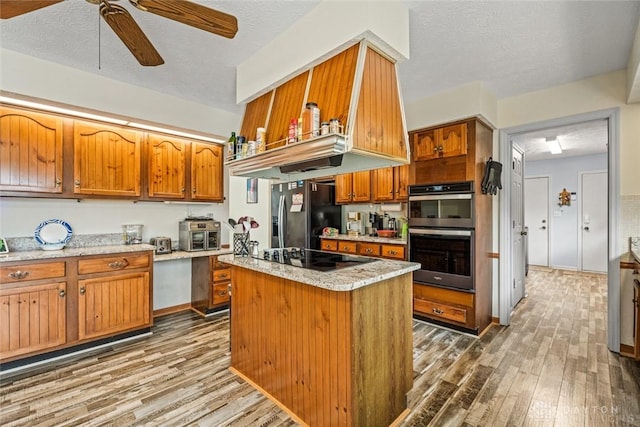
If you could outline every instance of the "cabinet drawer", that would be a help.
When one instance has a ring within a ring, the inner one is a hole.
[[[28,281],[42,279],[64,277],[66,274],[66,263],[63,261],[56,261],[58,262],[36,263],[31,263],[9,266],[0,266],[0,283],[10,283]]]
[[[321,248],[322,250],[331,251],[337,251],[338,249],[338,242],[335,240],[327,240],[323,239],[321,242]]]
[[[405,258],[405,247],[400,245],[381,245],[381,254],[383,257],[399,259],[404,260]]]
[[[380,256],[381,252],[381,248],[379,244],[369,243],[360,243],[359,253],[360,255],[369,256]]]
[[[216,305],[229,302],[230,298],[228,290],[228,283],[224,283],[220,284],[212,284],[211,301],[211,305]]]
[[[225,269],[215,270],[213,272],[213,280],[214,282],[225,281],[229,281],[231,277],[231,273],[229,268],[223,268]]]
[[[82,275],[86,274],[108,272],[127,270],[141,268],[149,267],[150,263],[149,254],[126,254],[128,255],[111,256],[89,259],[82,259],[78,261],[78,273]]]
[[[418,298],[414,298],[414,311],[436,318],[440,318],[456,322],[465,324],[467,320],[467,309],[456,307],[444,304]]]
[[[338,244],[338,251],[343,253],[347,253],[356,254],[357,252],[357,243],[352,241],[339,241]]]

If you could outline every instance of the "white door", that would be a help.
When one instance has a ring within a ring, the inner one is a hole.
[[[549,178],[546,177],[525,178],[524,197],[524,209],[525,225],[527,228],[527,247],[528,263],[531,265],[549,267]]]
[[[522,149],[515,144],[512,144],[512,148],[511,181],[512,185],[511,192],[511,205],[512,247],[513,248],[512,261],[513,281],[511,293],[511,307],[513,308],[524,296],[525,261],[524,234],[524,202],[523,197],[524,153]]]
[[[608,181],[607,172],[586,172],[581,174],[581,188],[582,204],[580,221],[581,251],[581,271],[607,272],[608,258],[608,237],[607,233],[608,227]]]

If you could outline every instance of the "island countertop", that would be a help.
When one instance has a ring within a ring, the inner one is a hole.
[[[218,260],[226,263],[267,274],[334,291],[350,291],[417,270],[421,264],[411,262],[380,259],[368,263],[326,272],[322,272],[251,257],[237,257],[233,255],[221,255]]]

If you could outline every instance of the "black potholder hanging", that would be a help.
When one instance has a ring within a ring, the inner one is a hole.
[[[493,161],[491,156],[486,163],[485,168],[483,179],[481,185],[481,189],[483,194],[490,194],[494,195],[497,194],[498,189],[502,189],[501,180],[502,164],[498,162]]]

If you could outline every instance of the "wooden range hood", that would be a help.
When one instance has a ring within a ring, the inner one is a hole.
[[[363,40],[327,60],[305,71],[247,103],[240,133],[249,140],[255,139],[257,127],[265,127],[267,134],[267,151],[249,157],[225,162],[231,175],[289,181],[400,165],[409,163],[409,149],[406,125],[397,76],[396,64],[367,41]],[[321,122],[337,117],[344,127],[343,133],[326,135],[286,144],[290,119],[300,117],[306,102],[316,102],[321,110]]]

